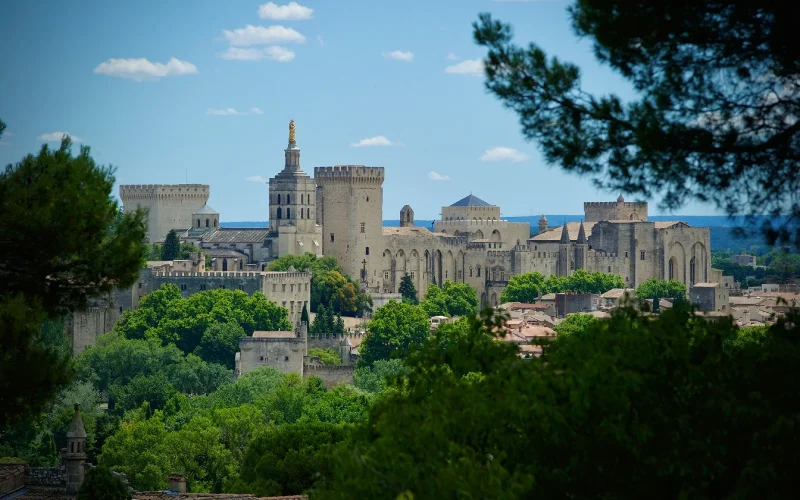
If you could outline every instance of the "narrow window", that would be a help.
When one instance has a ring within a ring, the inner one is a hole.
[[[282,218],[282,209],[279,207],[278,206],[276,216],[277,220],[281,220]]]
[[[365,233],[365,224],[363,221],[360,225],[360,231],[361,233]]]
[[[277,204],[281,204],[281,194],[278,194],[277,197]]]
[[[629,256],[627,250],[625,253],[625,258],[628,258]]]
[[[334,242],[335,238],[334,237],[334,233],[330,233],[330,242]]]
[[[289,205],[291,204],[291,195],[287,194],[286,199],[286,204]],[[288,219],[288,216],[287,217]]]
[[[302,208],[299,210],[300,214],[300,218],[303,219],[304,217],[304,212]]]
[[[369,247],[366,247],[365,251],[365,255],[367,255],[367,257],[370,253]]]
[[[197,227],[200,228],[201,226],[201,220],[199,219],[197,219]]]
[[[286,217],[287,219],[291,219],[291,213],[290,211],[291,209],[287,207],[286,213]],[[288,196],[287,194],[287,198],[288,200]]]
[[[310,209],[307,208],[306,211],[306,218],[309,219],[310,219]]]
[[[216,228],[217,226],[217,221],[215,218],[213,222],[213,227]]]
[[[645,251],[640,251],[640,260],[645,260]]]
[[[282,292],[285,292],[286,290],[286,284],[282,284]]]
[[[304,194],[301,194],[301,205],[304,204]]]
[[[277,284],[273,284],[272,286],[272,290],[273,292],[277,292]]]
[[[208,229],[209,225],[209,219],[206,219],[205,222],[205,227],[207,227]]]

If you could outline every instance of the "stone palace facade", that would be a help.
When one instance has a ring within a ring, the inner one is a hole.
[[[529,272],[566,276],[579,269],[618,274],[630,289],[651,278],[674,279],[689,285],[708,281],[711,269],[709,228],[694,228],[681,221],[649,222],[647,202],[625,202],[621,196],[614,202],[584,202],[584,221],[552,227],[542,215],[535,235],[531,236],[530,224],[501,220],[501,209],[472,195],[443,208],[441,217],[431,229],[415,226],[413,210],[407,205],[400,210],[400,227],[382,227],[384,168],[355,165],[315,167],[313,179],[302,168],[292,120],[283,169],[269,180],[269,228],[233,229],[219,227],[219,214],[208,206],[209,185],[165,185],[121,186],[120,194],[125,207],[148,207],[151,241],[162,241],[169,229],[180,230],[182,240],[193,242],[211,255],[215,272],[263,271],[268,263],[282,255],[310,253],[335,256],[346,272],[359,281],[371,293],[397,293],[402,276],[409,273],[421,298],[431,283],[440,284],[447,280],[468,283],[476,289],[484,305],[497,305],[501,291],[512,275]]]

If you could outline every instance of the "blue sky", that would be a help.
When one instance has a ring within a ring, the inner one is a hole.
[[[295,119],[303,169],[312,174],[315,166],[342,164],[385,166],[384,219],[394,219],[402,206],[410,203],[419,219],[437,218],[441,208],[471,193],[502,207],[504,217],[545,213],[581,213],[583,201],[612,201],[618,193],[598,192],[587,179],[567,174],[544,163],[535,144],[523,140],[516,116],[485,91],[482,77],[473,71],[485,51],[473,43],[471,25],[482,11],[514,24],[517,43],[537,42],[550,54],[580,65],[586,90],[631,96],[627,83],[595,62],[589,42],[577,40],[571,29],[564,1],[420,0],[311,0],[299,1],[217,0],[61,1],[5,1],[0,4],[0,81],[4,82],[0,112],[9,132],[0,145],[0,164],[13,163],[65,131],[89,145],[97,162],[116,166],[118,184],[210,183],[210,205],[221,213],[222,221],[267,219],[268,208],[266,180],[282,168],[289,119]],[[710,206],[688,205],[679,214],[714,214]]]

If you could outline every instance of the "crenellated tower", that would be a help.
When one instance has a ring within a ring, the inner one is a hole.
[[[202,184],[177,184],[173,185],[120,185],[120,198],[123,204],[123,211],[133,212],[138,208],[144,209],[148,212],[147,219],[148,226],[146,235],[149,242],[154,243],[164,241],[168,232],[173,229],[178,230],[185,230],[192,227],[194,221],[192,215],[207,203],[210,193],[210,186]]]
[[[585,232],[583,221],[581,221],[576,243],[574,247],[574,269],[587,269],[588,245],[588,241]]]
[[[382,212],[384,172],[384,167],[369,167],[361,165],[345,165],[315,168],[314,175],[317,184],[319,211],[323,228],[323,252],[326,256],[333,255],[348,274],[372,287],[379,286],[383,276],[378,276],[376,270],[380,262],[382,249]]]

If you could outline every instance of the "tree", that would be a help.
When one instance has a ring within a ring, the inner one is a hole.
[[[161,260],[170,261],[177,259],[179,257],[180,249],[180,244],[178,236],[175,230],[171,229],[166,236],[162,249],[161,256]]]
[[[319,348],[309,348],[308,351],[308,357],[318,357],[322,363],[322,364],[330,366],[333,365],[341,365],[342,363],[341,357],[340,353],[332,348],[325,349]]]
[[[593,39],[595,56],[630,82],[639,97],[626,103],[615,95],[596,97],[582,90],[579,67],[550,57],[535,43],[523,48],[512,44],[512,28],[483,13],[474,25],[475,42],[489,49],[485,61],[486,88],[519,115],[524,136],[538,143],[548,163],[558,163],[567,171],[592,175],[601,187],[649,196],[664,192],[663,206],[675,209],[690,198],[712,202],[730,214],[774,215],[761,221],[767,237],[800,243],[800,208],[793,195],[800,190],[800,176],[795,174],[800,157],[800,96],[796,80],[800,67],[800,50],[794,40],[790,9],[786,4],[715,0],[698,4],[678,1],[652,2],[577,0],[569,9],[576,35]],[[789,211],[789,219],[778,216]]]
[[[681,282],[674,280],[661,280],[656,278],[652,278],[642,283],[636,289],[635,293],[638,298],[643,299],[655,299],[668,298],[681,300],[686,298],[686,286]]]
[[[267,427],[264,433],[254,440],[250,446],[242,467],[239,479],[231,490],[236,492],[249,493],[259,496],[299,495],[314,486],[319,486],[322,478],[333,469],[335,464],[328,459],[327,455],[334,446],[343,441],[346,435],[346,428],[341,425],[322,423],[307,423],[305,424],[289,424],[277,427]]]
[[[371,367],[365,366],[357,367],[354,372],[353,383],[356,388],[372,393],[378,393],[384,391],[389,383],[395,378],[405,374],[409,371],[401,359],[391,359],[389,360],[379,360],[374,362]]]
[[[427,314],[421,307],[394,301],[390,301],[375,312],[367,327],[367,333],[359,349],[359,366],[371,366],[376,360],[399,358],[405,357],[416,348],[428,337],[430,327]]]
[[[465,316],[471,314],[475,314],[478,310],[478,300],[476,290],[467,283],[457,283],[447,280],[440,288],[433,283],[429,286],[422,303],[420,304],[430,317],[439,315],[444,316]]]
[[[402,297],[402,301],[415,305],[418,303],[417,295],[417,291],[411,278],[409,274],[405,273],[401,279],[399,288],[399,292]]]
[[[301,314],[301,322],[305,323],[308,327],[310,325],[308,307],[307,309],[307,304],[304,303],[303,308]]]
[[[777,496],[792,496],[800,439],[791,423],[797,413],[795,393],[798,389],[799,319],[796,314],[762,332],[740,332],[731,320],[707,321],[696,317],[686,303],[653,317],[629,307],[617,309],[609,320],[594,321],[582,335],[557,336],[540,358],[520,360],[516,347],[494,340],[502,320],[485,313],[480,321],[472,317],[467,336],[455,343],[442,343],[437,330],[418,352],[405,359],[411,371],[370,410],[369,421],[357,425],[346,448],[338,449],[332,460],[337,464],[325,484],[315,489],[311,498],[394,498],[409,491],[416,498],[453,498],[468,490],[473,498],[650,497],[655,487],[664,498],[747,498],[768,490]]]
[[[59,318],[71,311],[85,308],[89,298],[105,295],[116,288],[125,288],[133,285],[144,262],[145,216],[140,210],[121,214],[111,192],[115,181],[112,168],[98,166],[90,156],[88,147],[83,146],[77,156],[72,156],[70,139],[65,136],[58,151],[43,146],[37,155],[28,155],[15,165],[8,165],[0,176],[0,314],[0,429],[23,415],[37,413],[58,390],[69,381],[71,370],[68,358],[41,343],[40,325],[49,319]]]
[[[115,475],[106,467],[99,466],[93,467],[88,470],[77,494],[77,500],[127,500],[131,499],[131,495],[121,478]]]
[[[244,329],[238,323],[214,323],[206,329],[195,352],[200,358],[207,361],[220,364],[230,369],[234,368],[235,355],[239,348],[239,339],[246,336]]]
[[[592,314],[574,313],[566,316],[554,329],[558,336],[575,335],[579,335],[585,333],[594,322],[598,321]]]
[[[519,274],[511,277],[507,285],[502,291],[500,299],[501,303],[512,302],[535,303],[538,299],[544,288],[544,279],[540,272]]]
[[[138,309],[126,311],[113,329],[128,338],[159,338],[164,344],[173,343],[185,353],[195,352],[202,341],[204,335],[211,326],[218,323],[228,323],[240,326],[247,335],[252,335],[253,331],[260,330],[272,331],[293,329],[285,309],[270,301],[262,293],[257,292],[250,296],[239,290],[215,289],[196,293],[187,298],[182,297],[176,284],[165,284],[159,289],[142,298]],[[210,360],[217,362],[222,361],[221,354],[201,349],[198,353],[206,352],[216,357]],[[233,349],[233,339],[227,338],[228,348]]]

